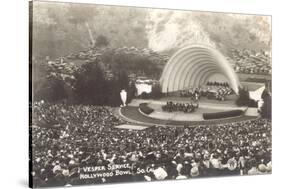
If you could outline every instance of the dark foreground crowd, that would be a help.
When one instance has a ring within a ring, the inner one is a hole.
[[[191,113],[195,111],[199,106],[199,104],[193,104],[191,101],[190,103],[188,102],[182,103],[169,101],[165,103],[167,104],[162,106],[162,110],[166,112],[171,112],[180,111],[186,113]]]
[[[60,104],[34,103],[33,108],[33,117],[31,129],[32,137],[32,173],[34,186],[53,186],[58,185],[63,186],[68,185],[130,181],[145,181],[171,179],[181,179],[201,177],[232,175],[246,175],[265,174],[271,172],[271,122],[264,119],[257,119],[248,121],[218,125],[210,125],[177,127],[150,127],[144,130],[138,130],[118,129],[113,126],[125,123],[114,115],[112,109],[108,107],[86,106],[79,105],[71,106]],[[80,175],[84,166],[100,166],[117,165],[130,164],[130,174],[110,177],[101,177],[93,179],[80,179]]]

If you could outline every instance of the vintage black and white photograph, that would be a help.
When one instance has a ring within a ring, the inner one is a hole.
[[[164,9],[137,7],[40,1],[35,0],[30,2],[29,11],[29,80],[30,84],[29,117],[29,187],[69,186],[129,182],[140,182],[203,178],[272,174],[272,128],[271,121],[272,105],[271,16],[222,12]]]

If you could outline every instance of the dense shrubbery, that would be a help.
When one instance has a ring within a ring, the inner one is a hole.
[[[258,105],[257,101],[256,101],[252,99],[250,99],[248,104],[248,108],[249,107],[257,108],[258,106]]]
[[[154,99],[161,98],[162,97],[162,93],[160,84],[156,84],[152,86],[152,90],[150,96]]]
[[[245,89],[241,88],[239,90],[239,96],[237,100],[236,99],[236,104],[239,106],[246,106],[253,107],[257,107],[257,102],[255,100],[251,99],[249,95],[249,91]]]
[[[270,119],[271,121],[272,115],[272,100],[271,96],[267,90],[264,90],[263,95],[262,93],[262,98],[264,102],[263,106],[261,108],[261,112],[260,112],[262,117],[265,118]]]
[[[270,119],[271,121],[272,115],[272,104],[271,97],[266,97],[268,98],[264,99],[264,103],[261,109],[261,116],[264,118]]]
[[[153,109],[149,107],[147,103],[141,103],[140,105],[139,103],[139,108],[141,112],[147,114],[147,115],[151,114],[154,110]]]
[[[103,35],[99,35],[96,39],[95,46],[97,47],[101,47],[109,45],[109,42],[107,38]]]
[[[146,99],[150,98],[150,94],[149,94],[146,92],[142,92],[140,96],[138,97],[142,99]]]
[[[76,53],[69,54],[68,56],[51,61],[33,61],[33,82],[32,84],[34,100],[44,100],[50,102],[55,102],[63,100],[67,100],[68,103],[73,104],[77,103],[97,105],[103,104],[105,105],[116,106],[120,105],[121,100],[119,94],[121,89],[125,89],[128,95],[127,99],[128,103],[134,96],[136,91],[135,85],[129,82],[128,74],[136,74],[134,75],[142,74],[152,78],[158,78],[162,70],[153,62],[166,61],[162,58],[155,59],[156,55],[153,51],[145,49],[127,48],[127,47],[115,49],[111,48],[104,48],[108,43],[107,39],[103,36],[99,36],[96,41],[96,47]],[[152,94],[143,94],[143,98],[157,98],[161,96],[161,91],[160,86],[154,86]]]
[[[42,64],[37,64],[33,66],[33,70],[34,76],[33,74],[32,92],[32,96],[33,100],[37,101],[40,100],[44,100],[52,102],[56,102],[65,99],[67,99],[69,95],[68,93],[69,89],[69,86],[60,78],[50,74],[46,66]]]
[[[243,114],[243,111],[241,110],[232,110],[230,111],[221,112],[211,113],[203,113],[203,117],[205,120],[214,119],[218,119],[232,117],[239,116]]]
[[[126,71],[122,70],[118,73],[111,80],[107,80],[104,76],[103,72],[100,67],[98,63],[89,63],[82,66],[82,71],[78,73],[77,77],[77,81],[75,85],[75,90],[77,94],[77,99],[79,103],[85,104],[100,105],[119,106],[121,103],[120,94],[119,96],[121,90],[124,89],[127,91],[127,103],[131,101],[134,95],[135,91],[135,85],[129,85],[129,81]]]
[[[114,52],[116,53],[111,53],[103,55],[103,59],[110,60],[106,63],[110,65],[111,65],[112,69],[115,70],[119,70],[121,69],[129,71],[133,73],[145,74],[146,75],[152,77],[159,77],[161,73],[161,71],[153,61],[149,59],[149,57],[144,56],[139,52],[137,52],[138,54],[127,52],[129,53]],[[108,57],[104,57],[105,55],[110,56]]]
[[[33,100],[44,100],[48,102],[55,102],[59,101],[64,100],[71,104],[105,105],[112,106],[118,106],[121,104],[120,91],[124,88],[127,92],[127,103],[131,101],[134,96],[136,90],[134,84],[129,84],[129,80],[126,71],[120,70],[115,74],[113,78],[109,79],[105,78],[104,70],[101,68],[99,60],[95,62],[89,62],[82,65],[79,69],[75,70],[72,77],[75,78],[70,81],[64,80],[60,77],[61,73],[55,73],[49,69],[45,64],[39,64],[35,67],[33,72],[37,74],[35,77],[33,85]]]

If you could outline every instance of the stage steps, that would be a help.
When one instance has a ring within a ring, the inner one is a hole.
[[[250,108],[250,107],[246,109],[245,114],[247,116],[259,116],[259,114],[257,108]]]

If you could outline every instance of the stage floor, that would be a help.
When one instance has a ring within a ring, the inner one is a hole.
[[[190,98],[174,97],[166,97],[157,100],[147,99],[134,99],[128,106],[119,109],[119,115],[127,121],[131,123],[134,123],[142,125],[179,125],[183,125],[190,124],[188,125],[209,124],[213,124],[231,122],[246,120],[256,118],[256,115],[252,114],[247,115],[248,107],[239,107],[235,104],[235,100],[233,98],[232,100],[220,101],[201,98],[199,102],[199,107],[196,111],[192,113],[176,112],[162,112],[162,106],[166,104],[167,101],[180,102],[191,102]],[[245,111],[245,115],[237,117],[226,118],[214,120],[203,120],[203,113],[211,113],[227,111],[232,110],[236,110],[239,109]],[[139,109],[139,103],[147,103],[154,111],[149,115],[142,113]]]
[[[257,117],[255,116],[245,115],[237,117],[234,117],[222,119],[198,121],[188,121],[172,120],[168,120],[157,118],[153,118],[143,114],[144,113],[140,113],[139,108],[135,106],[125,106],[127,107],[119,108],[118,111],[118,115],[124,120],[129,123],[133,123],[134,125],[149,126],[156,126],[154,125],[163,126],[174,126],[195,125],[204,125],[221,124],[235,122],[244,121],[254,119]]]
[[[156,100],[152,99],[134,99],[127,105],[133,106],[137,106],[141,103],[149,103],[153,102],[155,104],[166,104],[167,101],[180,102],[190,102],[192,101],[191,98],[186,97],[170,96],[171,97],[167,96],[169,97],[164,97]],[[237,96],[235,95],[231,95],[227,97],[225,101],[220,101],[213,99],[208,99],[205,97],[201,97],[198,104],[203,105],[205,104],[209,106],[215,105],[217,106],[232,107],[237,107],[237,105],[235,103]]]
[[[185,113],[180,111],[172,112],[165,112],[162,110],[162,106],[166,104],[167,101],[179,102],[183,103],[187,102],[191,102],[190,99],[184,98],[176,98],[178,99],[173,98],[173,100],[170,98],[164,98],[166,99],[154,100],[147,102],[149,107],[150,107],[155,110],[150,114],[146,116],[148,116],[154,118],[166,120],[187,121],[204,121],[203,117],[203,113],[213,113],[226,111],[233,110],[240,110],[245,111],[247,107],[238,107],[234,102],[229,100],[227,101],[215,101],[207,99],[201,99],[199,102],[199,108],[196,109],[195,112],[189,113]]]
[[[153,118],[167,120],[185,121],[204,121],[202,113],[201,114],[196,112],[192,113],[173,112],[171,112],[155,111],[148,115],[148,116]]]

